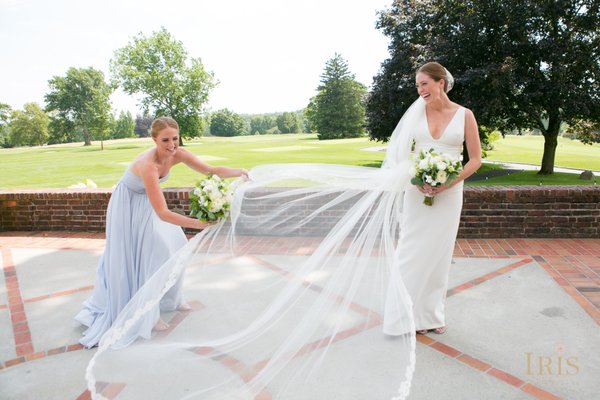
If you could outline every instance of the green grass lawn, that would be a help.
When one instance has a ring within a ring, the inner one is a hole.
[[[116,184],[126,168],[136,155],[154,145],[151,139],[124,139],[104,144],[104,150],[100,150],[100,142],[94,142],[92,146],[85,147],[80,144],[26,148],[0,149],[0,188],[64,188],[86,179],[91,179],[100,187],[109,188]],[[261,164],[303,162],[341,164],[378,167],[386,153],[359,150],[363,148],[378,145],[364,138],[319,141],[314,134],[289,134],[234,137],[230,138],[208,137],[186,142],[186,148],[210,164],[249,168]],[[181,164],[173,168],[171,176],[164,186],[177,187],[193,185],[200,175]]]
[[[522,136],[509,135],[494,143],[494,150],[488,152],[487,159],[494,161],[517,162],[540,165],[543,153],[544,140],[543,136]],[[583,169],[600,170],[600,143],[589,145],[583,145],[580,141],[559,137],[556,153],[555,166]]]
[[[0,149],[0,189],[24,188],[64,188],[86,179],[92,179],[99,187],[109,188],[116,184],[129,163],[138,154],[154,145],[151,139],[123,139],[105,143],[104,150],[100,150],[100,143],[96,142],[91,146],[83,147],[81,143],[28,148]],[[186,141],[186,148],[210,164],[249,168],[261,164],[287,163],[298,162],[340,164],[378,167],[386,154],[381,151],[365,151],[360,149],[381,145],[365,138],[319,141],[314,134],[290,134],[235,137],[231,138],[209,137]],[[543,146],[542,138],[537,136],[510,136],[497,142],[495,150],[489,152],[489,160],[539,163]],[[600,145],[585,146],[578,142],[560,138],[556,166],[562,166],[600,170]],[[540,177],[534,172],[526,171],[505,176],[469,183],[469,185],[487,185],[540,184]],[[163,186],[178,187],[193,185],[200,175],[181,164],[173,169],[170,179]],[[577,175],[557,173],[550,177],[542,177],[542,184],[589,184],[594,182],[578,180]],[[484,165],[479,172],[483,172],[500,166]]]
[[[492,177],[484,180],[470,181],[464,183],[468,186],[476,186],[525,185],[593,185],[596,180],[588,181],[579,179],[579,174],[565,173],[556,172],[552,175],[546,176],[539,176],[536,171],[521,171],[519,172],[512,172],[508,175]],[[484,174],[493,170],[505,170],[501,165],[484,163],[479,169],[476,174]]]
[[[494,186],[525,185],[581,185],[593,185],[598,179],[590,181],[586,180],[582,180],[578,178],[578,174],[562,173],[555,173],[549,176],[541,176],[537,174],[537,171],[523,171],[517,172],[508,175],[495,177],[484,180],[470,182],[466,182],[466,186]],[[481,172],[484,167],[483,167],[477,172]]]

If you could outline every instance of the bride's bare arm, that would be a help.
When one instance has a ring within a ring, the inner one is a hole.
[[[466,164],[456,180],[452,182],[451,186],[467,178],[476,172],[480,167],[482,162],[481,155],[481,145],[479,135],[477,122],[472,111],[466,108],[465,117],[465,138],[469,160]]]

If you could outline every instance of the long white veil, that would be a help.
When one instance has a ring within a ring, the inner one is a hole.
[[[408,395],[415,364],[415,337],[411,302],[394,262],[397,242],[401,234],[403,193],[408,181],[408,159],[412,140],[411,129],[423,113],[424,103],[419,98],[407,111],[393,133],[382,169],[319,164],[292,164],[264,165],[250,170],[251,181],[240,183],[236,191],[230,219],[200,233],[158,270],[133,298],[103,338],[86,371],[87,385],[94,398],[106,398],[118,391],[120,399],[405,399]],[[162,315],[172,326],[167,332],[151,332],[152,318],[162,296],[175,284],[181,273],[185,273],[184,296],[194,309],[184,312],[173,312]]]

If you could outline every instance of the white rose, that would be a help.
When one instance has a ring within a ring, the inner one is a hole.
[[[447,181],[448,177],[447,173],[443,170],[439,171],[438,172],[436,178],[439,182],[443,184],[444,183]]]
[[[428,168],[429,164],[427,159],[424,159],[419,162],[418,167],[423,170]]]
[[[219,200],[223,198],[223,196],[221,192],[217,189],[215,189],[211,191],[210,196],[211,200]]]
[[[439,171],[443,171],[447,168],[447,164],[443,161],[439,161],[441,162],[437,162],[436,166],[438,170]]]
[[[216,207],[217,211],[221,211],[224,207],[224,201],[225,200],[221,199],[216,202]]]
[[[208,208],[208,212],[209,211],[213,213],[217,212],[219,209],[219,204],[218,206],[217,202],[211,202],[211,203]]]

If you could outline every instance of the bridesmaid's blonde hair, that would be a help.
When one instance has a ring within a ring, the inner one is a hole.
[[[440,63],[434,62],[428,62],[420,67],[417,71],[417,73],[423,73],[427,75],[437,82],[444,78],[444,91],[447,92],[449,91],[448,84],[449,80],[446,74],[446,69]]]
[[[168,127],[173,128],[179,130],[179,126],[177,122],[173,118],[167,117],[159,117],[154,119],[151,125],[150,131],[153,138],[157,137],[159,132],[164,129]]]

